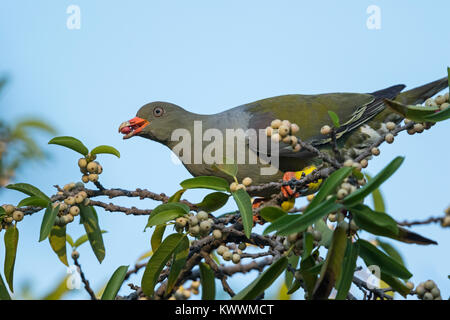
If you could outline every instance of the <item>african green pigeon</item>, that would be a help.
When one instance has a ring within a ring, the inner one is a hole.
[[[191,147],[190,158],[185,149],[178,153],[188,171],[194,176],[202,176],[207,175],[220,176],[232,181],[231,177],[219,171],[214,162],[202,160],[202,154],[217,137],[220,133],[225,137],[227,129],[246,129],[265,130],[274,119],[286,119],[298,125],[299,129],[295,136],[325,152],[331,152],[329,136],[322,135],[320,129],[325,125],[332,125],[328,111],[333,111],[338,115],[341,125],[337,133],[339,147],[343,150],[344,159],[355,158],[365,147],[369,146],[382,134],[386,133],[386,122],[399,122],[403,119],[385,106],[384,99],[392,99],[405,104],[420,104],[448,86],[447,77],[416,88],[402,93],[405,85],[398,85],[368,94],[348,93],[336,93],[313,95],[303,95],[295,94],[273,97],[246,104],[212,115],[202,115],[189,112],[174,104],[165,102],[152,102],[141,107],[134,118],[120,125],[119,132],[125,135],[124,139],[139,136],[159,142],[175,150],[182,140]],[[319,159],[309,152],[303,149],[296,153],[289,144],[279,143],[279,168],[270,174],[261,174],[261,167],[268,167],[261,157],[267,157],[270,152],[270,147],[263,148],[261,137],[256,144],[246,141],[244,151],[248,152],[245,163],[236,158],[239,151],[235,152],[234,162],[238,164],[237,177],[240,181],[246,177],[251,177],[254,185],[281,180],[285,171],[297,171],[309,165],[316,165],[320,163]],[[225,144],[232,143],[224,138],[223,155],[222,159],[226,158]],[[250,154],[259,158],[256,163],[249,161]],[[196,133],[195,124],[200,124],[201,134]],[[175,135],[176,141],[173,141],[175,129],[179,129]]]

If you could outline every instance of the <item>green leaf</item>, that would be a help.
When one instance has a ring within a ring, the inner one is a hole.
[[[5,255],[4,270],[5,278],[11,291],[14,292],[13,287],[13,282],[14,268],[17,250],[19,236],[19,232],[17,226],[12,226],[7,229],[4,236],[5,250]]]
[[[293,274],[289,269],[286,269],[285,276],[285,284],[287,288],[291,288],[294,279]],[[300,259],[300,257],[296,255],[291,255],[288,259],[288,265],[290,265],[292,269],[297,269],[298,263]]]
[[[403,296],[405,298],[411,291],[402,281],[383,272],[381,272],[381,280],[382,280],[390,286],[393,290],[393,291],[397,292]]]
[[[66,147],[67,148],[71,149],[85,156],[89,153],[89,151],[85,145],[79,140],[75,138],[68,136],[63,136],[59,137],[56,137],[52,139],[47,143],[50,144],[54,144]]]
[[[6,187],[6,188],[14,190],[21,192],[30,196],[36,196],[42,199],[47,200],[49,204],[50,202],[50,198],[37,188],[29,184],[25,183],[19,183],[15,184],[11,184],[7,186]]]
[[[447,108],[438,112],[425,116],[424,119],[427,122],[438,122],[446,120],[450,118],[450,109],[448,106]]]
[[[185,189],[194,189],[199,188],[210,189],[220,191],[229,191],[229,183],[224,179],[219,177],[211,176],[200,176],[192,178],[183,181],[179,184]]]
[[[80,236],[75,242],[72,246],[74,249],[79,247],[83,244],[88,241],[88,237],[87,234],[83,234],[85,235]],[[101,231],[102,234],[107,233],[106,229]]]
[[[181,234],[176,233],[170,235],[163,241],[159,247],[154,253],[147,264],[142,278],[141,285],[143,291],[146,296],[151,297],[154,292],[154,288],[161,272],[169,259],[182,240],[186,236]]]
[[[151,244],[152,250],[153,252],[157,250],[160,245],[162,241],[163,236],[166,229],[166,225],[158,225],[153,232],[151,239]]]
[[[11,298],[3,280],[3,279],[0,274],[0,300],[11,300]]]
[[[349,239],[347,239],[347,246],[345,254],[344,259],[342,270],[338,283],[337,287],[337,291],[336,300],[344,300],[346,299],[352,283],[356,267],[356,263],[359,253],[359,243],[354,243]]]
[[[213,212],[221,208],[227,203],[229,196],[229,195],[222,192],[216,192],[209,194],[203,199],[201,203],[196,204],[197,207],[201,210],[208,212]]]
[[[385,181],[395,173],[400,166],[404,160],[404,157],[397,157],[389,163],[386,167],[373,178],[369,181],[368,181],[366,185],[354,192],[347,196],[343,201],[344,205],[351,206],[356,204],[362,201],[365,197],[371,193],[376,189]]]
[[[50,245],[53,250],[57,255],[61,262],[67,266],[68,267],[69,266],[67,258],[66,243],[66,226],[60,227],[62,226],[53,226],[51,229],[49,237],[49,241]]]
[[[102,295],[101,300],[115,300],[115,298],[123,283],[127,273],[129,266],[119,266],[115,271],[112,276],[109,280],[105,289]]]
[[[200,277],[202,288],[202,300],[214,300],[215,298],[216,293],[215,280],[215,276],[214,272],[208,265],[204,263],[200,263],[199,265],[200,269]]]
[[[185,215],[189,213],[190,207],[184,204],[177,202],[168,203],[162,204],[155,208],[151,213],[146,226],[145,229],[152,226],[164,224],[169,221]]]
[[[66,234],[66,238],[67,244],[68,242],[70,246],[73,247],[74,247],[75,244],[72,238],[69,234]]]
[[[137,260],[138,262],[146,259],[152,256],[153,254],[153,250],[150,250],[146,252],[141,255]]]
[[[226,174],[232,177],[236,177],[238,171],[238,167],[237,166],[234,162],[233,160],[225,159],[224,160],[222,164],[213,164],[213,167]]]
[[[426,120],[427,116],[432,116],[435,112],[439,110],[439,107],[432,107],[405,105],[396,101],[385,99],[385,103],[395,112],[399,114],[408,119],[418,122],[425,122],[431,120]]]
[[[343,167],[333,172],[325,181],[320,188],[319,191],[310,203],[306,209],[305,213],[310,210],[322,203],[328,196],[335,193],[337,188],[348,175],[352,172],[352,168],[348,167]]]
[[[281,274],[287,267],[288,259],[287,257],[283,256],[276,261],[267,269],[261,274],[251,283],[245,288],[233,297],[232,300],[253,300],[266,290]]]
[[[31,196],[20,201],[17,207],[22,207],[29,206],[45,208],[49,203],[49,201],[36,196]]]
[[[6,212],[4,208],[0,206],[0,216],[6,215]]]
[[[170,197],[168,201],[169,203],[174,202],[180,202],[181,198],[181,197],[186,190],[184,189],[180,189],[182,190],[178,190],[175,194]]]
[[[288,235],[294,233],[301,232],[307,229],[307,227],[311,225],[323,217],[331,212],[336,211],[342,207],[340,204],[336,203],[336,197],[334,196],[329,199],[323,202],[317,206],[310,210],[298,215],[287,215],[276,220],[268,227],[264,230],[264,234],[267,234],[273,231],[277,230],[277,234],[282,235]]]
[[[102,262],[105,256],[105,249],[103,241],[102,234],[97,218],[95,214],[95,210],[90,206],[87,207],[83,205],[79,205],[80,209],[80,214],[83,219],[83,224],[88,238],[92,249],[95,255],[100,263]]]
[[[120,152],[115,148],[111,146],[105,145],[100,145],[102,146],[98,146],[91,150],[90,154],[92,155],[97,154],[110,154],[114,155],[119,158],[120,158]]]
[[[287,215],[287,213],[283,210],[278,207],[265,207],[261,209],[259,213],[260,215],[265,221],[272,222],[282,217]]]
[[[340,127],[340,123],[338,115],[334,112],[332,111],[328,111],[328,113],[335,127],[335,128],[339,128]]]
[[[325,262],[322,267],[319,279],[315,286],[312,297],[313,300],[323,300],[328,298],[335,284],[341,273],[342,266],[346,249],[347,239],[346,228],[341,224],[339,224],[333,233],[333,238],[329,249],[328,250]]]
[[[374,265],[378,266],[382,272],[383,272],[394,277],[398,277],[402,279],[408,279],[412,277],[412,275],[404,266],[399,263],[394,259],[390,257],[378,249],[369,242],[362,239],[360,239],[356,241],[359,243],[360,249],[360,256],[365,262],[367,266]]]
[[[51,203],[47,207],[43,217],[42,223],[41,224],[39,242],[40,242],[47,238],[48,237],[53,226],[57,215],[59,211],[59,206],[58,204],[55,208]]]
[[[377,238],[376,240],[378,244],[385,253],[386,253],[392,258],[402,265],[405,266],[404,260],[403,259],[401,255],[392,245]]]
[[[348,208],[351,212],[354,220],[357,225],[364,230],[376,235],[391,237],[395,237],[398,235],[399,231],[396,221],[384,212],[376,212],[371,209],[367,206],[362,204],[358,204],[349,208]]]
[[[240,212],[244,229],[244,232],[247,238],[250,238],[251,233],[253,226],[253,212],[252,208],[251,199],[247,192],[243,189],[239,189],[232,193],[232,194]]]
[[[168,278],[166,291],[167,293],[171,292],[182,270],[185,265],[189,252],[189,239],[187,237],[183,237],[176,249],[174,250],[173,259],[170,269],[169,277]]]
[[[379,187],[372,192],[372,195],[374,210],[380,212],[386,212],[385,203]],[[366,173],[365,175],[368,181],[369,181],[373,178],[368,174]]]
[[[325,222],[321,219],[319,219],[315,224],[315,229],[319,231],[319,233],[320,231],[322,236],[320,242],[319,240],[319,245],[328,248],[331,243],[333,232],[328,226],[326,222]]]

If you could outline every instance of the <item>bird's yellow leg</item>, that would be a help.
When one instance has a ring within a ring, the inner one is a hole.
[[[310,174],[315,170],[318,168],[312,165],[307,167],[303,168],[303,170],[295,172],[286,172],[283,177],[283,181],[289,181],[294,178],[298,180],[299,179]],[[290,186],[283,186],[282,185],[281,190],[285,198],[298,197],[301,195],[298,193],[294,193],[294,192]],[[306,193],[310,194],[316,192],[319,188],[322,182],[322,179],[319,179],[317,182],[308,184],[308,192]]]

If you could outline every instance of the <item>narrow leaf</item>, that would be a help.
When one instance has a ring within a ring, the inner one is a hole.
[[[68,267],[69,266],[67,258],[66,243],[66,226],[60,227],[62,226],[53,226],[51,229],[49,237],[49,241],[50,245],[53,250],[57,255],[61,262],[67,266]]]
[[[19,183],[15,184],[11,184],[7,186],[6,187],[6,188],[14,190],[21,192],[30,196],[36,196],[42,199],[47,200],[50,204],[50,198],[37,188],[29,184],[25,183]]]
[[[261,209],[259,213],[260,215],[265,221],[272,222],[282,217],[287,215],[287,213],[283,210],[278,207],[265,207]]]
[[[142,278],[141,285],[144,294],[148,296],[152,296],[154,292],[154,288],[156,284],[160,274],[167,262],[185,235],[176,233],[170,235],[163,241],[159,247],[154,253],[147,264]]]
[[[119,158],[120,158],[120,153],[118,150],[111,146],[106,145],[103,145],[96,147],[89,152],[93,155],[96,154],[110,154],[114,155]]]
[[[352,283],[356,267],[356,263],[359,253],[359,243],[354,243],[349,239],[347,239],[347,246],[345,254],[344,261],[340,278],[338,283],[337,290],[336,300],[344,300],[346,299]]]
[[[233,297],[232,300],[253,300],[265,291],[281,274],[287,267],[288,259],[287,257],[283,256],[276,261],[267,269],[261,274],[251,283],[245,288]]]
[[[229,198],[229,195],[222,192],[216,192],[209,194],[199,203],[195,205],[201,210],[208,212],[213,212],[223,207],[227,202]]]
[[[4,270],[5,278],[11,292],[14,292],[13,287],[13,282],[14,268],[17,250],[19,236],[19,232],[17,226],[12,226],[7,229],[4,236],[5,250],[5,255]]]
[[[224,179],[219,177],[211,176],[200,176],[192,178],[183,181],[179,184],[185,189],[194,189],[199,188],[210,189],[220,191],[229,191],[229,183]]]
[[[170,271],[167,283],[167,287],[166,291],[167,293],[171,292],[182,270],[185,265],[189,252],[189,240],[187,237],[183,237],[179,244],[175,250],[173,256],[173,260],[170,269]]]
[[[200,277],[202,288],[202,300],[214,300],[215,298],[216,293],[215,278],[214,272],[208,265],[204,263],[200,263]]]
[[[117,268],[108,282],[106,287],[102,295],[101,300],[114,300],[124,281],[126,274],[128,270],[129,266],[121,266]]]
[[[11,300],[11,298],[3,280],[2,276],[0,274],[0,300]]]
[[[362,204],[358,204],[349,208],[349,209],[356,224],[361,228],[373,234],[382,236],[393,237],[397,236],[399,232],[396,221],[390,216],[383,212],[376,212],[371,209],[367,206]]]
[[[45,208],[49,203],[49,201],[40,197],[35,196],[31,196],[20,201],[17,207],[22,207],[29,206]]]
[[[153,232],[151,239],[151,247],[153,252],[155,252],[161,244],[164,233],[166,229],[166,225],[158,225]]]
[[[83,224],[88,238],[92,249],[95,255],[100,263],[102,262],[105,256],[105,249],[103,241],[102,234],[97,218],[92,207],[87,207],[83,205],[80,205],[80,214],[83,218]]]
[[[49,236],[51,230],[54,225],[55,220],[57,215],[59,211],[59,205],[55,206],[54,208],[52,204],[49,204],[44,214],[43,219],[41,224],[39,242],[43,241],[45,239]]]
[[[234,199],[237,205],[240,212],[244,229],[244,232],[247,238],[250,238],[251,233],[253,226],[253,213],[252,208],[251,199],[247,192],[243,189],[239,189],[232,193]]]
[[[88,237],[87,234],[83,234],[85,235],[80,236],[75,242],[72,246],[73,248],[77,248],[79,247],[83,244],[88,241]],[[107,233],[106,229],[101,231],[102,234]]]
[[[334,112],[330,110],[329,112],[328,110],[328,113],[335,127],[335,128],[339,128],[340,127],[340,123],[338,115]]]
[[[385,202],[384,201],[383,197],[379,188],[376,188],[372,193],[373,207],[375,211],[382,212],[386,212]],[[373,178],[368,174],[366,173],[365,175],[368,181],[369,181]]]
[[[47,143],[50,144],[54,144],[66,147],[67,148],[71,149],[85,156],[89,153],[89,151],[85,145],[79,140],[75,138],[67,136],[63,136],[59,137],[56,137],[52,139]]]

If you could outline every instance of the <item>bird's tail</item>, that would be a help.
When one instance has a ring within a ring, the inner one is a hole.
[[[421,104],[436,94],[445,89],[449,87],[448,78],[444,76],[444,78],[434,81],[416,88],[400,93],[394,100],[403,104],[410,105]]]

